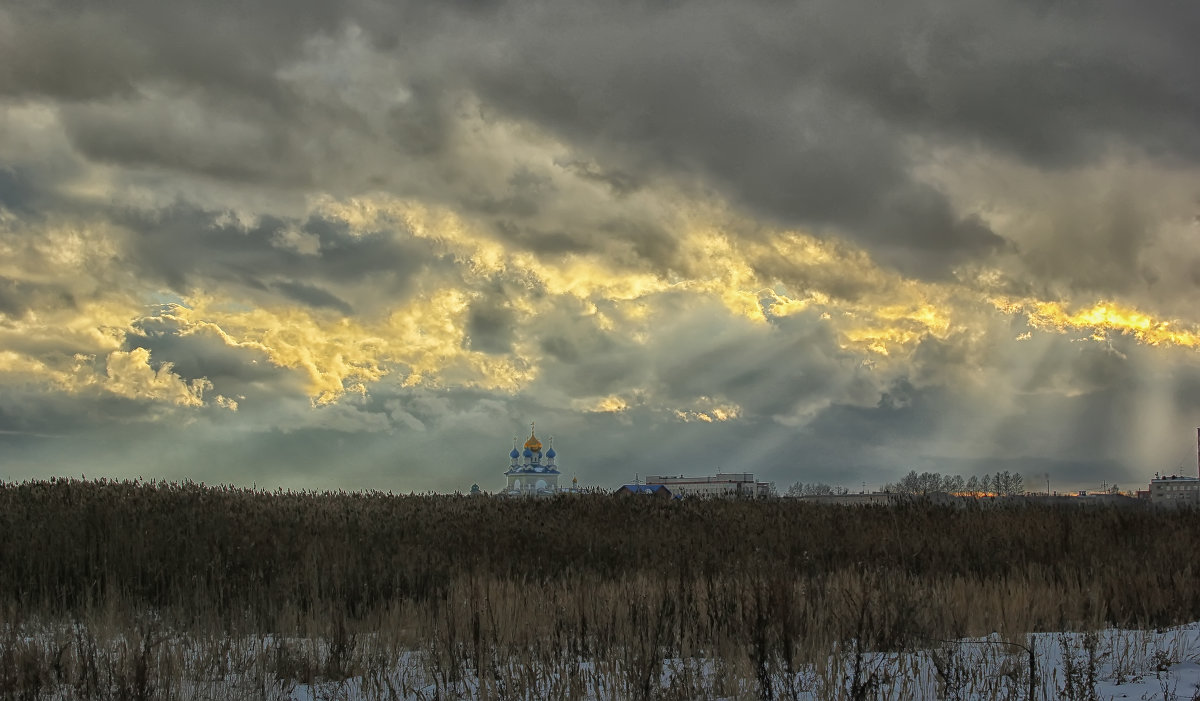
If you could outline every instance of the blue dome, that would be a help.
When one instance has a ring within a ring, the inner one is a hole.
[[[515,447],[511,452],[509,457],[515,459],[521,457],[519,452]]]
[[[533,457],[533,451],[527,448],[524,452],[524,457],[529,458]]]
[[[556,453],[553,448],[550,448],[546,454],[546,457],[551,458],[551,459],[555,457],[556,457]]]

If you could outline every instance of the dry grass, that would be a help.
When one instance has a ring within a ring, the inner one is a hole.
[[[671,502],[591,496],[533,500],[350,493],[274,492],[197,485],[55,480],[0,486],[0,687],[8,698],[114,698],[203,698],[231,695],[226,682],[235,678],[246,698],[286,697],[290,685],[350,679],[375,699],[466,695],[494,698],[884,697],[897,692],[878,653],[927,648],[938,653],[940,695],[953,697],[966,669],[991,668],[997,699],[1022,688],[1020,651],[973,652],[939,649],[937,641],[992,634],[1020,643],[1030,631],[1092,629],[1106,625],[1166,625],[1200,619],[1200,587],[1190,562],[1200,543],[1200,513],[1182,510],[1042,507],[959,509],[917,503],[898,507],[834,508],[785,500]]]

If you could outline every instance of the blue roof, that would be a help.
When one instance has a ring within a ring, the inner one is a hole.
[[[546,454],[547,458],[552,458],[556,457],[556,453],[553,448],[550,448]]]
[[[520,457],[520,455],[519,451],[515,448],[510,452],[510,457],[515,459]]]

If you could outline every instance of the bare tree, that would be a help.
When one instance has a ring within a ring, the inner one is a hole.
[[[849,490],[844,487],[835,487],[825,483],[805,483],[798,481],[789,486],[785,494],[790,497],[835,495],[842,495],[847,494]]]

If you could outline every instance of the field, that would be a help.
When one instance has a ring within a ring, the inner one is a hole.
[[[1029,698],[1096,698],[1109,687],[1191,699],[1189,664],[1199,649],[1195,627],[1174,627],[1200,619],[1200,585],[1193,561],[1200,548],[1200,512],[1184,510],[976,505],[964,509],[918,502],[894,507],[833,507],[791,501],[662,500],[591,495],[541,500],[350,493],[273,492],[184,484],[56,480],[0,485],[0,685],[4,698],[777,698]]]

